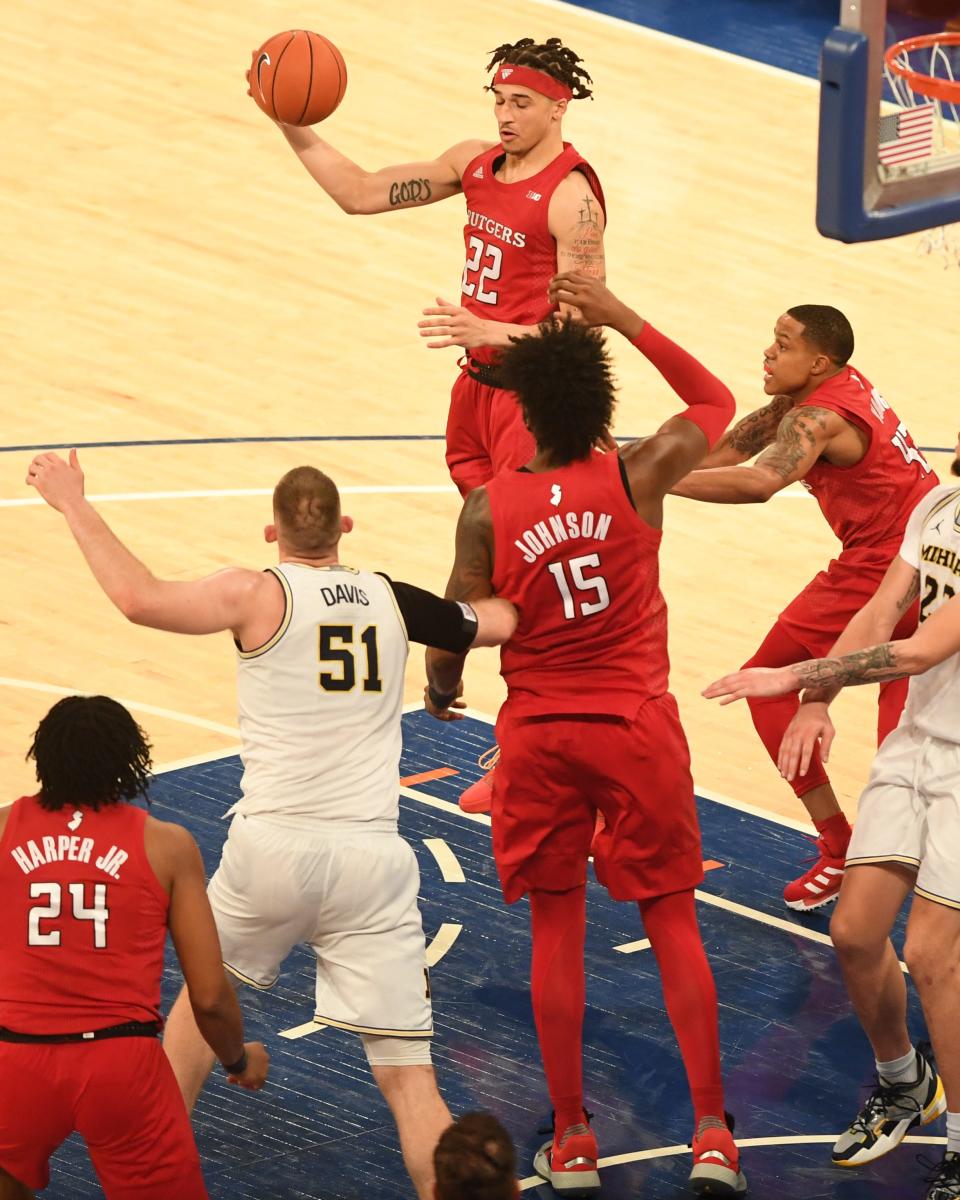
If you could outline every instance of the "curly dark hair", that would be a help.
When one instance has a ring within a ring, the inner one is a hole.
[[[507,43],[490,52],[492,57],[486,68],[489,71],[502,64],[526,66],[543,72],[571,88],[574,99],[592,98],[592,90],[585,85],[593,80],[585,69],[578,65],[583,61],[574,51],[563,45],[559,38],[553,37],[540,45],[531,38],[524,38],[513,44]]]
[[[58,811],[67,806],[82,806],[97,811],[104,806],[146,795],[151,765],[150,745],[138,724],[123,706],[108,696],[68,696],[53,706],[39,724],[26,758],[35,760],[37,778],[40,784],[39,804],[46,811]]]
[[[544,321],[539,327],[539,335],[513,339],[495,367],[502,387],[517,394],[527,425],[541,450],[549,452],[555,465],[563,465],[586,457],[608,432],[615,405],[615,389],[608,350],[602,332],[588,327],[569,316]]]
[[[497,1119],[489,1114],[475,1112],[463,1115],[443,1132],[434,1151],[437,1200],[514,1200],[518,1195],[516,1180],[516,1154],[509,1136]]]

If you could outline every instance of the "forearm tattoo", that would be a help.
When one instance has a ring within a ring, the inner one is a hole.
[[[747,415],[732,428],[721,441],[721,445],[725,445],[748,457],[752,457],[767,447],[775,440],[778,427],[787,411],[792,407],[793,401],[790,396],[778,396],[768,405]]]
[[[836,658],[814,659],[793,665],[791,669],[800,677],[806,687],[815,688],[832,688],[891,680],[907,674],[902,664],[898,664],[895,644],[889,642]]]
[[[785,480],[792,478],[800,465],[811,453],[823,439],[829,416],[828,410],[812,407],[788,413],[782,420],[779,426],[775,443],[764,452],[757,461],[757,465],[771,469]]]
[[[416,178],[405,181],[396,181],[391,184],[389,194],[389,202],[392,207],[407,203],[426,203],[432,197],[432,189],[428,178]]]
[[[898,602],[897,607],[897,611],[901,615],[907,611],[918,597],[920,593],[920,578],[919,571],[915,572],[908,590],[904,594]]]

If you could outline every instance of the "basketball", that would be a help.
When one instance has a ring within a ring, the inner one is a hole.
[[[323,36],[310,31],[292,30],[272,36],[254,54],[249,74],[250,92],[259,107],[271,118],[287,124],[302,126],[312,125],[329,117],[340,104],[346,89],[347,75],[344,59],[335,45]]]

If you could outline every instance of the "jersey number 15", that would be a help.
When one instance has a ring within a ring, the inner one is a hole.
[[[584,568],[600,568],[600,554],[592,553],[561,562],[548,564],[547,570],[553,575],[562,599],[565,619],[572,620],[578,616],[589,616],[605,610],[610,604],[610,597],[606,581],[602,575],[585,576]],[[574,591],[594,596],[590,601],[582,596],[575,597]]]

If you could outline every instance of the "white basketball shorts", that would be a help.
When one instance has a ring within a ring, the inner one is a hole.
[[[240,980],[264,990],[276,983],[281,964],[294,946],[306,942],[317,956],[315,1021],[366,1035],[423,1038],[432,1036],[432,1017],[423,930],[418,906],[419,870],[413,850],[395,831],[372,832],[345,825],[330,827],[278,824],[266,817],[236,815],[232,821],[219,868],[210,881],[208,892],[220,937],[225,967]]]
[[[846,862],[847,867],[873,863],[896,862],[917,870],[916,892],[928,900],[960,909],[960,744],[924,735],[914,727],[898,726],[886,739],[874,759],[868,784],[862,795]]]

